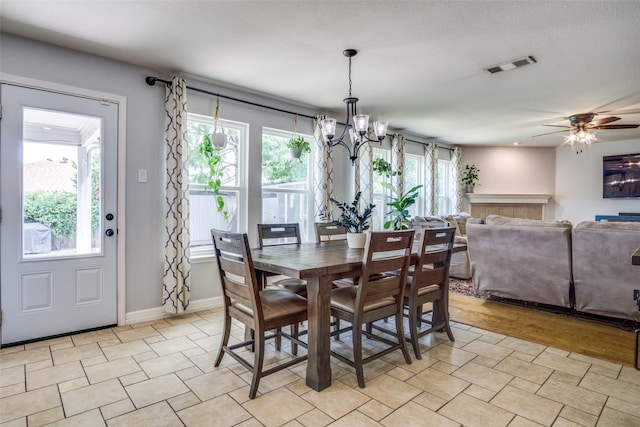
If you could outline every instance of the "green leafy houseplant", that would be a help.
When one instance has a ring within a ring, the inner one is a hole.
[[[390,218],[384,224],[384,229],[403,230],[408,230],[411,217],[408,208],[415,204],[421,185],[415,186],[403,194],[398,190],[400,189],[388,182],[382,182],[381,185],[391,192],[390,202],[386,204],[392,209],[384,215]],[[379,175],[388,178],[402,175],[402,171],[394,171],[390,163],[381,158],[376,158],[373,163],[373,171]]]
[[[475,186],[476,181],[479,179],[478,174],[481,171],[474,165],[468,165],[468,163],[465,167],[465,170],[462,178],[462,182],[464,185]]]
[[[311,152],[311,148],[309,144],[302,136],[298,135],[293,137],[287,142],[287,146],[291,151],[293,158],[299,158],[302,154],[306,154]]]
[[[325,215],[320,216],[322,219],[330,222],[334,225],[343,227],[350,233],[362,233],[370,228],[370,222],[375,206],[374,204],[370,204],[361,211],[359,209],[359,204],[361,196],[361,192],[358,192],[355,196],[351,204],[343,202],[331,197],[330,201],[336,205],[340,209],[340,214],[337,219],[333,219]]]
[[[220,189],[222,185],[223,171],[223,165],[222,161],[221,148],[217,148],[213,145],[209,134],[205,134],[203,137],[203,141],[198,148],[199,153],[205,158],[209,169],[209,180],[207,184],[216,197],[216,207],[218,212],[222,214],[225,221],[229,220],[229,212],[225,208],[225,204],[223,196],[220,193]]]
[[[396,187],[389,183],[383,182],[381,185],[385,188],[389,189],[392,193],[391,202],[386,204],[392,208],[386,215],[391,218],[384,222],[384,229],[405,230],[409,229],[409,225],[411,217],[408,207],[414,205],[418,196],[419,190],[424,185],[418,185],[413,187],[402,195]]]

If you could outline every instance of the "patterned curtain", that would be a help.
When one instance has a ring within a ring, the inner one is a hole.
[[[391,162],[392,170],[404,172],[405,158],[405,137],[401,134],[397,134],[393,136],[391,143]],[[404,175],[398,175],[393,177],[392,178],[392,183],[398,190],[400,194],[404,194]]]
[[[331,209],[331,204],[329,198],[332,194],[333,188],[333,163],[330,149],[324,141],[321,128],[320,123],[327,116],[317,115],[315,119],[314,134],[315,147],[314,154],[314,201],[315,221],[322,221],[321,215],[330,215]]]
[[[162,304],[165,312],[178,314],[185,311],[189,305],[190,289],[190,272],[191,268],[190,259],[188,170],[186,166],[188,153],[186,137],[187,101],[185,80],[175,76],[166,88],[166,128],[166,175],[165,248]]]
[[[451,160],[452,166],[452,178],[454,185],[454,212],[458,213],[462,211],[463,194],[463,187],[461,181],[463,171],[462,170],[462,147],[456,146],[452,151]]]
[[[358,191],[362,191],[360,202],[360,206],[365,206],[373,202],[373,150],[370,143],[364,143],[360,148],[358,154],[358,158],[355,163],[355,191],[354,196]]]
[[[425,148],[424,158],[426,175],[425,192],[426,211],[427,215],[437,215],[438,209],[437,180],[438,182],[437,172],[438,148],[436,142],[430,142]]]

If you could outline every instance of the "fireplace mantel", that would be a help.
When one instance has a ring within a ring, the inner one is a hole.
[[[471,193],[467,193],[466,195],[469,199],[470,203],[501,204],[547,204],[552,196],[553,195],[537,194],[493,194]]]
[[[473,217],[480,218],[485,218],[489,215],[494,214],[513,217],[544,220],[545,219],[545,208],[552,196],[547,194],[497,194],[467,193],[466,195],[470,204],[470,212]]]

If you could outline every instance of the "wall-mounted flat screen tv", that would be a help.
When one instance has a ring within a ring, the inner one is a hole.
[[[635,154],[603,156],[603,198],[640,198],[640,153]]]

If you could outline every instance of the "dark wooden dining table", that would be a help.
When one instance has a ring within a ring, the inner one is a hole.
[[[330,345],[330,296],[333,281],[342,278],[359,276],[362,268],[363,249],[348,248],[346,240],[317,243],[304,243],[300,245],[289,245],[271,246],[260,249],[252,249],[252,257],[256,270],[307,280],[308,316],[308,354],[306,378],[306,384],[318,392],[331,385]],[[456,245],[454,251],[466,250],[466,245]]]

